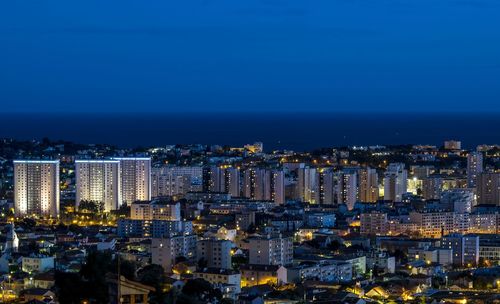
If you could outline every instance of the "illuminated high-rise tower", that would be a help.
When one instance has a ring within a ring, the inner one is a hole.
[[[362,202],[368,202],[372,203],[376,202],[379,198],[378,175],[376,169],[371,168],[367,167],[369,168],[364,168],[359,171],[359,200]]]
[[[120,161],[120,170],[121,192],[122,202],[130,205],[132,203],[136,201],[146,201],[151,200],[151,158],[138,158],[129,157],[125,158],[114,158],[112,159]]]
[[[36,215],[37,216],[49,216],[56,217],[59,212],[59,201],[60,197],[59,184],[59,161],[37,160],[14,160],[14,190],[15,212],[16,216]]]
[[[105,211],[117,210],[122,203],[120,182],[120,161],[116,160],[75,160],[76,174],[76,201],[77,207],[81,201],[90,201],[103,204],[104,210]]]
[[[388,200],[398,202],[402,201],[402,197],[407,191],[407,171],[403,163],[390,163],[385,173],[384,178],[384,200]]]

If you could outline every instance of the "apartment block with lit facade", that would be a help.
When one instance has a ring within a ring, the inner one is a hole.
[[[120,175],[120,162],[116,160],[76,160],[75,163],[76,187],[76,205],[83,201],[89,201],[102,203],[106,212],[118,209],[122,203],[120,187],[121,186]]]
[[[59,186],[59,161],[40,160],[14,160],[14,207],[16,216],[27,216],[27,215],[56,217],[59,212],[60,189]]]
[[[113,158],[114,160],[118,160],[120,163],[120,178],[122,202],[130,205],[132,203],[136,201],[145,201],[151,199],[151,158],[147,157],[125,157],[121,158]]]

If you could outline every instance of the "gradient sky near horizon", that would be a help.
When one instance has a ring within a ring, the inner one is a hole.
[[[198,0],[166,1],[39,0],[35,1],[0,1],[0,112],[130,112],[251,111],[467,111],[500,111],[500,0]]]

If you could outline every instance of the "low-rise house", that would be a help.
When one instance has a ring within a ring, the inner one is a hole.
[[[199,271],[194,272],[193,275],[194,278],[200,278],[205,280],[209,282],[213,285],[222,284],[229,285],[224,287],[223,293],[231,294],[239,294],[241,290],[241,273],[237,271],[231,269],[215,268],[206,268]]]
[[[352,264],[345,262],[337,262],[323,261],[321,262],[307,262],[291,267],[286,267],[287,275],[287,283],[299,283],[304,280],[311,279],[328,282],[344,282],[352,280]]]
[[[121,303],[140,304],[145,304],[149,303],[148,298],[149,293],[155,291],[154,288],[137,282],[129,280],[122,276],[120,276],[120,280],[118,281],[116,276],[108,276],[106,280],[108,284],[109,304],[118,304],[118,290],[120,294]]]
[[[287,282],[286,268],[282,266],[276,265],[262,265],[249,264],[240,266],[241,276],[241,287],[248,287],[265,284],[271,284],[276,285],[281,284]]]
[[[43,303],[52,304],[50,303],[55,303],[54,298],[55,300],[55,293],[47,289],[39,288],[29,288],[31,289],[26,289],[21,291],[19,295],[19,297],[22,302],[39,301]]]
[[[45,272],[54,269],[55,264],[54,263],[54,257],[44,256],[31,256],[29,257],[23,257],[22,260],[22,270],[25,272],[38,272],[36,273]]]

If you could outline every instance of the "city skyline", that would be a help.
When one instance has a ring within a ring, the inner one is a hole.
[[[41,0],[0,2],[0,303],[91,304],[327,304],[483,304],[500,302],[500,0],[291,0],[83,1]]]

